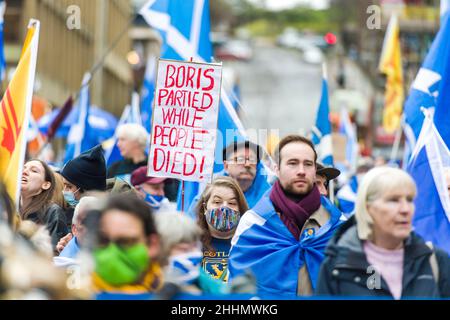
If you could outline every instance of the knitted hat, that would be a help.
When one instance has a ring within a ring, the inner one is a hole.
[[[61,171],[62,176],[71,183],[85,191],[94,190],[99,190],[104,191],[106,188],[106,166],[103,154],[102,147],[99,145],[81,154],[77,157],[67,162]]]

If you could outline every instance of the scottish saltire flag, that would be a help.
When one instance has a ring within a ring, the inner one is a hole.
[[[124,124],[131,123],[142,125],[142,122],[139,105],[139,96],[137,93],[133,93],[132,98],[132,105],[127,105],[124,110],[121,116],[117,125],[117,128]],[[102,146],[105,151],[105,156],[106,162],[108,167],[115,162],[119,161],[123,159],[117,146],[117,132],[115,132],[113,136],[109,139],[103,142]]]
[[[6,2],[2,0],[0,2],[0,80],[3,81],[5,77],[6,71],[6,61],[4,51],[4,16],[6,8]]]
[[[321,99],[317,114],[315,126],[312,129],[312,141],[316,147],[318,155],[318,161],[325,165],[333,166],[332,141],[332,131],[331,124],[329,118],[329,113],[328,88],[326,72],[326,68],[324,64],[323,70],[322,93]]]
[[[294,299],[297,295],[298,277],[299,270],[306,264],[313,290],[317,282],[320,266],[323,261],[326,245],[336,230],[345,219],[339,210],[325,197],[321,196],[321,204],[330,215],[330,219],[319,229],[307,228],[300,237],[300,241],[296,239],[286,227],[277,214],[269,197],[269,190],[253,209],[246,212],[241,219],[232,240],[228,263],[229,277],[231,284],[237,276],[249,271],[256,279],[258,294],[265,299],[272,299],[282,297],[290,297]]]
[[[149,56],[147,62],[146,68],[142,90],[141,95],[141,105],[140,107],[142,119],[142,123],[145,129],[150,133],[152,128],[151,126],[152,116],[153,100],[155,88],[156,72],[156,58],[152,56]]]
[[[0,103],[0,180],[5,184],[6,190],[11,199],[15,201],[17,209],[19,205],[22,171],[25,158],[27,140],[27,133],[29,125],[29,117],[31,113],[33,91],[38,51],[40,27],[40,22],[36,20],[31,19],[29,23],[26,38],[22,50],[21,56],[14,74],[6,90]]]
[[[356,172],[356,168],[359,151],[359,147],[357,138],[357,134],[355,125],[351,123],[350,117],[345,106],[341,110],[340,124],[339,131],[342,134],[346,137],[346,160],[352,174]]]
[[[212,47],[210,40],[210,21],[209,0],[194,0],[190,1],[182,0],[151,0],[142,7],[140,13],[149,24],[160,32],[163,42],[161,58],[185,61],[192,60],[196,62],[211,62],[213,54]],[[222,88],[221,93],[221,103],[219,108],[218,125],[218,136],[216,148],[216,159],[214,169],[214,173],[223,169],[222,158],[221,160],[222,150],[227,143],[228,138],[231,132],[241,140],[245,135],[245,130],[228,96]],[[184,204],[183,208],[187,210],[195,196],[199,193],[200,189],[198,182],[185,182]],[[181,209],[181,188],[180,188],[178,205],[178,209]],[[222,139],[219,138],[221,133]]]
[[[413,222],[414,230],[427,241],[431,241],[434,245],[443,249],[450,254],[450,202],[445,175],[445,171],[450,169],[450,152],[432,121],[431,115],[428,112],[423,124],[422,129],[413,152],[411,160],[408,167],[408,171],[413,177],[416,182],[417,188],[417,196],[415,200],[415,214]]]
[[[78,108],[78,119],[76,123],[71,127],[67,140],[66,152],[65,154],[64,163],[78,156],[82,152],[87,150],[91,148],[91,143],[89,140],[89,133],[90,127],[88,121],[89,114],[90,100],[89,84],[91,77],[91,73],[86,73],[83,78],[81,91],[80,92],[77,108]]]
[[[413,136],[407,132],[412,132],[416,140],[421,130],[424,119],[424,115],[421,111],[421,107],[434,110],[434,122],[436,127],[442,138],[449,147],[450,143],[450,89],[450,49],[450,11],[446,11],[442,19],[442,24],[420,69],[412,85],[409,96],[404,107],[406,122],[405,126],[409,127],[405,132],[411,147],[416,143],[410,137]]]
[[[440,0],[441,5],[440,8],[440,13],[442,19],[449,10],[450,10],[450,0]]]

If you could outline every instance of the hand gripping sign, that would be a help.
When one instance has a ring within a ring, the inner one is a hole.
[[[148,167],[148,176],[169,177],[190,181],[210,181],[212,176],[214,163],[214,156],[222,74],[222,64],[194,63],[160,59],[158,65],[157,81],[156,85]]]

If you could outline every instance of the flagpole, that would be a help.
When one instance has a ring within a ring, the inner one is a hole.
[[[181,188],[182,188],[181,193],[182,202],[181,205],[181,212],[184,213],[184,205],[185,189],[185,181],[183,180],[181,180],[182,185]]]
[[[335,181],[331,180],[329,182],[329,198],[332,203],[333,205],[334,203],[334,188],[335,190],[334,186],[334,182]]]
[[[391,153],[390,158],[391,162],[396,160],[398,153],[400,145],[400,143],[402,135],[402,125],[400,124],[396,131],[395,139],[394,142]],[[403,117],[405,116],[402,116],[402,121],[401,119],[400,123],[403,123]]]

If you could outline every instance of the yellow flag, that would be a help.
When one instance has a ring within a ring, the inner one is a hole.
[[[379,66],[379,70],[386,75],[386,81],[385,104],[383,115],[383,127],[387,133],[391,133],[398,129],[400,125],[403,107],[404,97],[402,64],[401,59],[400,33],[398,20],[396,15],[392,15],[390,20],[385,37]]]
[[[34,82],[38,47],[40,22],[36,20],[30,20],[28,31],[22,51],[21,57],[13,77],[8,86],[0,103],[0,179],[5,183],[7,191],[11,198],[15,200],[17,205],[19,201],[22,170],[24,160],[27,141],[26,136],[28,128],[31,109]]]

